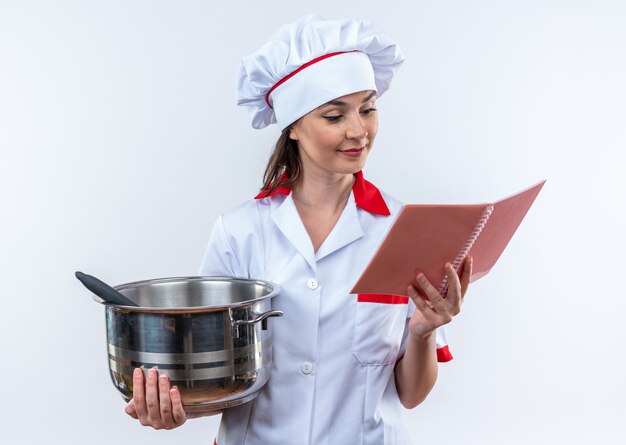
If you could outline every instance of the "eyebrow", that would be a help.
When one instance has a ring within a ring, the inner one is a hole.
[[[343,106],[347,105],[347,103],[343,101],[339,100],[332,100],[324,104],[317,108],[322,108],[322,107],[330,105]],[[369,101],[376,96],[376,92],[372,91],[368,96],[363,99],[362,103],[365,103]]]

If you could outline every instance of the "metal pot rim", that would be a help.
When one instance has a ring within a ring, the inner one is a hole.
[[[129,306],[113,304],[106,302],[96,295],[91,296],[95,301],[112,309],[126,312],[159,313],[163,314],[176,313],[186,313],[209,312],[226,310],[230,308],[236,308],[248,306],[255,303],[275,296],[279,294],[281,289],[277,284],[267,281],[254,279],[248,279],[225,276],[183,276],[179,277],[169,277],[136,281],[119,285],[114,287],[118,292],[128,288],[144,286],[148,285],[181,281],[193,282],[196,281],[223,281],[249,283],[270,287],[272,291],[265,295],[252,299],[232,303],[224,305],[195,306],[191,307],[163,307]]]

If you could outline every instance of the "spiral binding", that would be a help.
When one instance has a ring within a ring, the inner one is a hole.
[[[458,271],[461,265],[481,233],[493,211],[494,207],[493,205],[488,205],[485,209],[481,217],[477,223],[463,247],[456,257],[452,264],[453,269],[458,273]],[[448,289],[448,278],[446,274],[439,288],[439,294],[445,297]]]

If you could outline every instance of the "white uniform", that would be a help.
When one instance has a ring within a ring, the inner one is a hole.
[[[351,197],[332,231],[316,253],[288,190],[283,189],[272,196],[251,201],[220,217],[215,224],[200,272],[204,275],[223,275],[268,280],[280,285],[283,291],[272,300],[272,308],[284,311],[284,316],[270,320],[273,337],[273,362],[269,381],[254,401],[224,411],[217,441],[217,445],[311,445],[392,444],[405,445],[411,443],[393,378],[394,367],[403,352],[407,320],[415,309],[408,297],[377,295],[352,295],[348,293],[387,232],[402,206],[397,200],[381,193],[358,172]],[[438,355],[441,362],[451,358],[440,331],[438,335]]]

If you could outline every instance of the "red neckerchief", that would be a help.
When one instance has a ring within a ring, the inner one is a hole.
[[[371,213],[388,216],[390,212],[378,188],[368,181],[363,178],[362,170],[354,174],[356,178],[352,189],[355,199],[356,205],[360,208]],[[273,196],[277,194],[288,195],[291,193],[291,187],[288,185],[282,185],[269,194],[265,189],[254,198],[259,199]],[[285,174],[280,182],[282,182],[287,178]]]

